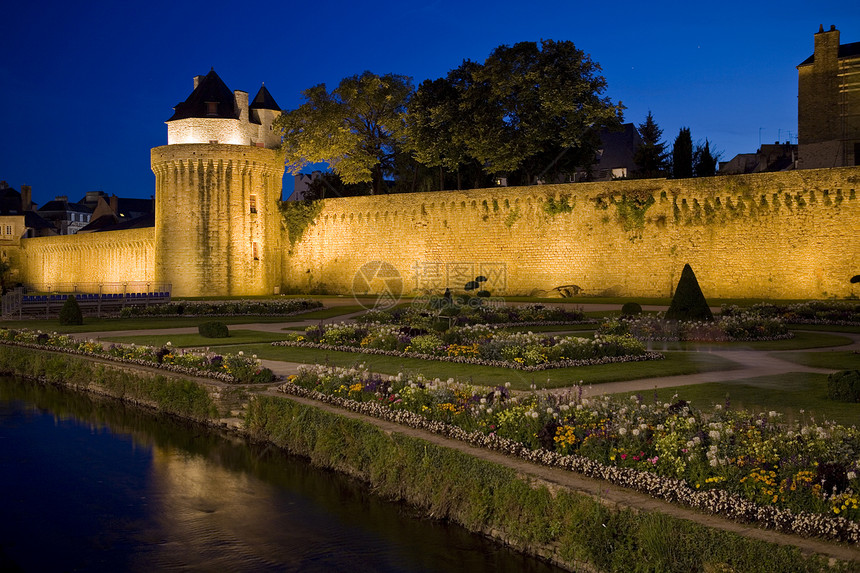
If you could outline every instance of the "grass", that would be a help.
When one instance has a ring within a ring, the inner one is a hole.
[[[818,324],[814,325],[806,324],[787,324],[788,327],[793,330],[823,331],[830,332],[860,333],[860,326],[852,325],[824,325]]]
[[[235,352],[242,350],[247,354],[256,354],[260,359],[349,367],[363,362],[370,371],[393,375],[399,373],[420,373],[426,377],[446,379],[451,378],[478,385],[495,386],[510,382],[513,389],[528,390],[533,383],[540,388],[553,388],[564,387],[579,383],[592,384],[712,371],[733,369],[737,364],[716,356],[702,353],[666,353],[665,360],[557,369],[535,372],[527,372],[511,369],[475,365],[345,352],[329,351],[307,348],[273,346],[266,344],[256,344],[225,347],[224,352]],[[209,346],[212,350],[219,351],[217,346]]]
[[[724,382],[682,386],[639,392],[648,401],[655,393],[659,401],[668,402],[675,395],[706,411],[715,404],[725,404],[728,398],[731,407],[747,409],[755,413],[774,410],[785,414],[788,419],[808,420],[812,417],[819,421],[825,419],[848,425],[856,425],[860,419],[860,403],[837,402],[827,399],[827,375],[810,373],[786,373],[777,375],[757,377]],[[637,394],[628,392],[623,395]]]
[[[828,352],[795,352],[774,354],[774,356],[780,359],[786,360],[809,367],[820,368],[827,368],[845,370],[860,369],[860,353],[852,351],[830,351]]]
[[[152,335],[110,337],[110,335],[99,337],[103,340],[108,340],[125,344],[131,344],[161,347],[169,341],[175,347],[181,348],[196,347],[210,347],[214,345],[224,346],[229,345],[267,343],[286,339],[284,334],[250,330],[230,330],[230,338],[207,338],[195,333],[188,334]]]
[[[669,350],[696,350],[700,351],[727,350],[747,350],[768,351],[834,347],[852,344],[853,340],[848,337],[818,332],[795,331],[792,339],[783,340],[748,342],[692,342],[688,341],[674,342],[655,342],[645,343],[656,351]]]
[[[0,327],[13,329],[20,328],[50,332],[71,333],[128,330],[136,330],[196,327],[205,322],[215,320],[227,324],[274,323],[296,321],[303,320],[304,315],[292,316],[242,316],[220,317],[171,317],[133,318],[126,319],[116,318],[101,318],[85,317],[83,325],[60,325],[58,319],[44,320],[24,320],[0,321]]]
[[[344,305],[325,308],[298,315],[295,317],[300,320],[312,320],[325,319],[337,316],[344,315],[367,310],[366,307],[359,305]]]

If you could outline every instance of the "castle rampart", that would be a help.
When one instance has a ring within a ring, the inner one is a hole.
[[[37,285],[122,283],[127,282],[152,282],[154,277],[153,271],[154,253],[154,228],[22,239],[20,257],[22,279],[26,284]]]
[[[480,274],[487,277],[486,287],[495,294],[546,294],[561,286],[572,292],[634,296],[669,296],[685,263],[691,264],[707,297],[819,298],[851,295],[849,279],[860,271],[860,168],[842,168],[679,180],[639,180],[329,199],[290,254],[285,251],[284,284],[290,290],[351,293],[356,275],[364,264],[376,260],[391,263],[401,274],[405,292],[441,292],[447,286],[457,290]]]

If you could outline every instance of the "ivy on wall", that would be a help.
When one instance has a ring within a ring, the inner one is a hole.
[[[307,229],[321,212],[323,205],[323,201],[319,200],[313,201],[308,200],[304,201],[284,201],[279,203],[279,209],[283,218],[284,224],[288,233],[290,244],[290,253],[301,239]]]
[[[559,200],[556,201],[553,196],[548,196],[547,199],[543,204],[543,208],[547,215],[553,217],[558,214],[565,213],[569,213],[573,211],[574,207],[570,202],[570,196],[565,194],[560,196]]]
[[[649,193],[641,195],[622,195],[621,199],[615,202],[618,217],[620,220],[625,231],[630,231],[644,228],[645,220],[645,215],[649,207],[656,203],[652,194]]]

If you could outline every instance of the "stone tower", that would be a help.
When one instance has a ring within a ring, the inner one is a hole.
[[[826,32],[822,25],[814,37],[814,54],[798,65],[798,120],[799,168],[804,169],[860,165],[860,93],[855,86],[860,82],[860,42],[840,45],[840,32],[833,26]]]
[[[187,99],[176,106],[174,115],[168,120],[168,145],[151,149],[151,167],[156,177],[155,208],[155,282],[171,283],[173,296],[265,295],[277,292],[280,285],[280,222],[277,204],[281,198],[284,164],[275,150],[280,139],[272,129],[272,123],[281,111],[264,85],[249,106],[248,92],[231,92],[213,69],[207,75],[194,77],[194,89]]]

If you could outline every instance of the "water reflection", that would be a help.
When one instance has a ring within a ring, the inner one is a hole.
[[[4,378],[0,379],[0,489],[0,570],[160,571],[178,569],[216,571],[501,571],[559,571],[543,563],[517,554],[455,526],[409,517],[409,509],[378,500],[361,484],[337,474],[312,468],[306,462],[269,447],[252,445],[161,416],[48,387]]]

